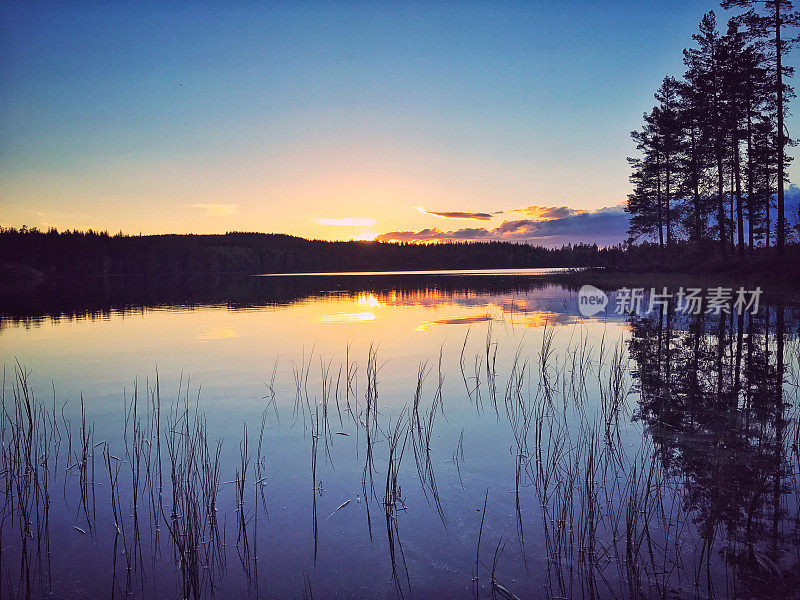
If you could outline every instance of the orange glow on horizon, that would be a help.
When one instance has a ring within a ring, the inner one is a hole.
[[[370,232],[364,232],[351,237],[349,241],[374,241],[378,234]]]

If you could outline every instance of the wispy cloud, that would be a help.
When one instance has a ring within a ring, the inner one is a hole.
[[[431,211],[421,207],[412,207],[416,210],[422,213],[443,218],[460,219],[490,220],[495,214],[501,214],[502,211],[494,213],[463,211]]]
[[[613,245],[625,240],[628,223],[628,216],[621,205],[590,211],[584,211],[557,206],[553,211],[532,211],[537,215],[548,215],[554,218],[532,218],[506,221],[494,228],[464,228],[456,230],[445,231],[434,228],[429,228],[418,231],[392,231],[376,236],[376,240],[383,241],[424,242],[449,241],[477,241],[484,240],[513,241],[539,244],[553,247],[571,243],[596,243],[602,245]],[[518,209],[525,212],[529,209]]]
[[[229,216],[235,214],[238,210],[238,204],[214,203],[199,203],[188,205],[188,207],[206,211],[204,215],[215,217]]]
[[[319,225],[339,226],[362,227],[369,227],[374,225],[379,222],[370,218],[316,218],[315,220]]]

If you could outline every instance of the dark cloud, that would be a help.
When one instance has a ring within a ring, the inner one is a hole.
[[[569,243],[596,243],[600,245],[613,245],[621,242],[627,237],[628,217],[621,206],[614,206],[590,212],[567,209],[570,213],[562,217],[543,220],[527,219],[505,221],[496,228],[464,228],[453,231],[443,231],[436,228],[428,228],[417,232],[409,231],[397,231],[381,234],[375,238],[382,241],[391,240],[421,242],[437,241],[500,240],[524,242],[556,247]],[[550,214],[558,214],[564,207],[556,207],[556,211]]]
[[[566,217],[541,221],[531,220],[510,221],[503,224],[496,230],[508,236],[526,238],[534,238],[554,236],[573,236],[619,235],[620,240],[625,237],[628,226],[628,216],[621,206],[604,208],[593,212],[580,212]]]
[[[502,235],[514,235],[528,231],[536,222],[531,220],[519,220],[505,221],[498,227],[494,231],[494,233]]]
[[[462,228],[449,234],[455,239],[478,239],[487,237],[492,234],[486,228]]]
[[[493,217],[493,213],[477,212],[454,211],[450,212],[442,212],[425,210],[424,212],[431,215],[445,218],[462,219],[489,220]]]
[[[522,212],[536,220],[546,220],[561,219],[587,212],[583,210],[570,208],[565,206],[556,207],[533,205],[522,209],[516,210],[512,212]]]

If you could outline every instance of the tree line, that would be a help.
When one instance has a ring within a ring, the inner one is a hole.
[[[45,231],[23,228],[0,228],[0,262],[34,269],[46,275],[74,277],[117,275],[194,273],[275,273],[297,272],[554,267],[587,267],[618,264],[623,254],[622,247],[600,248],[595,244],[579,244],[553,248],[506,242],[468,242],[432,244],[310,240],[290,235],[238,232],[215,235],[165,235],[133,236],[91,231]]]
[[[632,169],[630,179],[633,186],[626,209],[631,215],[628,241],[653,240],[662,254],[681,241],[700,246],[716,246],[723,255],[752,253],[755,247],[775,247],[782,254],[792,231],[784,204],[784,186],[787,182],[786,170],[791,161],[786,149],[795,144],[784,128],[788,102],[795,97],[793,88],[786,81],[794,72],[783,59],[797,40],[787,34],[800,23],[800,16],[789,0],[723,0],[724,9],[745,9],[728,20],[725,32],[721,33],[713,10],[704,15],[693,38],[694,46],[683,51],[684,75],[680,78],[666,76],[655,94],[656,105],[644,115],[642,127],[631,134],[640,155],[628,159]]]

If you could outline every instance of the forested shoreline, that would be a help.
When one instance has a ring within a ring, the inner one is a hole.
[[[608,271],[633,273],[706,273],[761,282],[777,281],[800,277],[800,246],[790,244],[782,256],[773,248],[755,248],[753,255],[722,257],[714,254],[713,243],[697,244],[678,242],[663,255],[657,244],[646,243],[608,247],[580,244],[554,248],[507,242],[474,242],[429,244],[312,240],[281,234],[246,233],[133,236],[93,232],[0,228],[0,284],[51,279],[77,280],[115,276],[184,276],[192,278],[223,274],[429,270],[444,269],[536,268],[602,268]]]
[[[504,268],[567,267],[589,267],[619,264],[624,251],[619,247],[601,248],[596,245],[576,244],[556,249],[511,242],[476,242],[429,244],[309,240],[291,235],[235,232],[215,235],[176,234],[143,236],[110,235],[106,232],[93,232],[3,228],[0,233],[0,261],[9,275],[33,270],[45,276],[76,277],[119,275],[194,273],[264,273]]]

